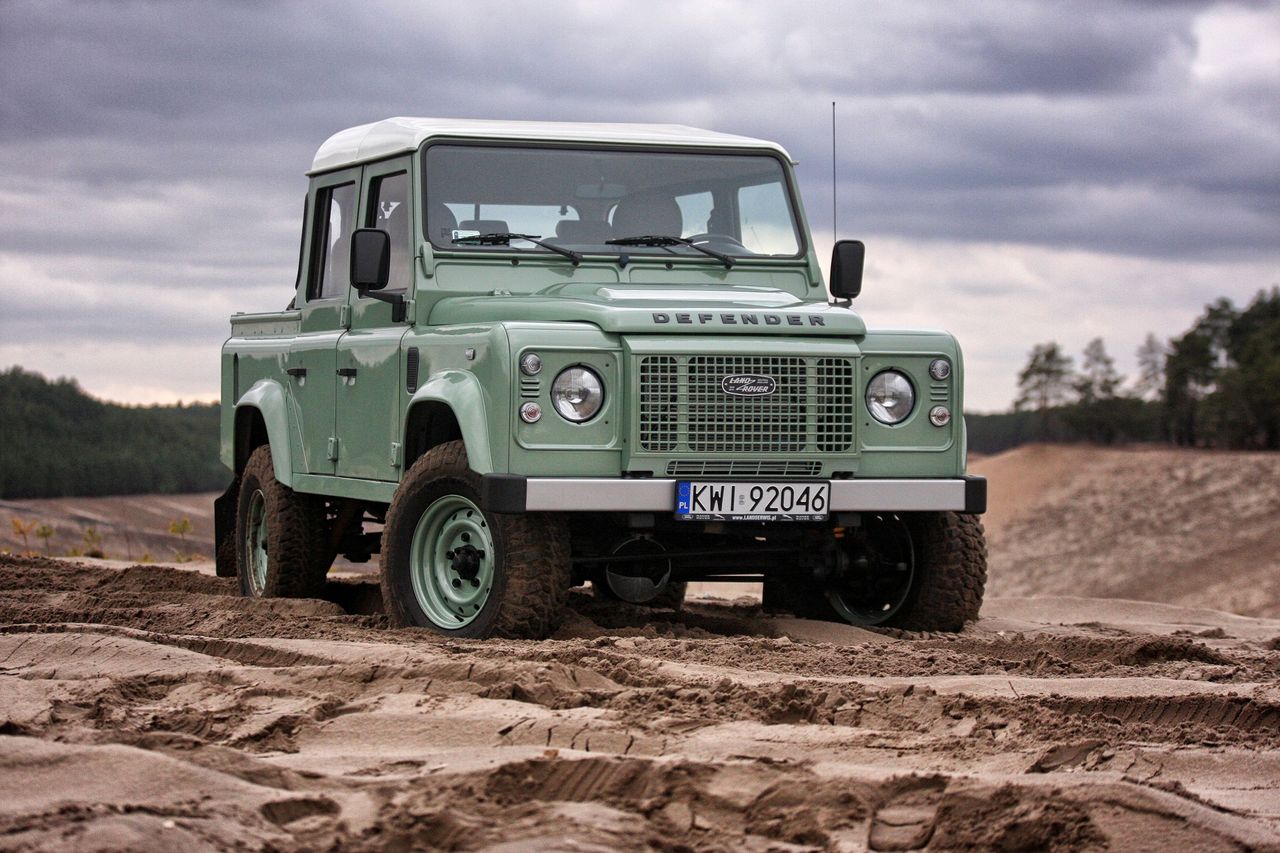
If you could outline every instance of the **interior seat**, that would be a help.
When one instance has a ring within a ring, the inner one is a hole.
[[[654,235],[680,237],[683,231],[683,217],[679,206],[673,197],[652,191],[641,191],[625,197],[619,201],[613,212],[612,225],[615,235],[621,238]]]
[[[453,236],[453,231],[458,228],[458,223],[454,213],[443,203],[437,202],[429,204],[427,214],[428,234],[432,235],[432,242],[441,246],[450,246]]]
[[[475,231],[480,234],[503,233],[508,233],[510,230],[508,223],[503,220],[474,219],[470,220],[464,220],[458,224],[459,230],[468,231]]]

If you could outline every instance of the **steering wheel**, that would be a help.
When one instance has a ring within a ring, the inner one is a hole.
[[[704,232],[685,238],[692,242],[703,242],[727,244],[729,248],[738,250],[750,254],[755,254],[739,241],[730,235],[717,233]]]

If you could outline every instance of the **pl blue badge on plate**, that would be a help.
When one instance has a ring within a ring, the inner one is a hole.
[[[687,482],[680,482],[678,486],[678,490],[677,513],[690,513],[690,505],[691,483]]]

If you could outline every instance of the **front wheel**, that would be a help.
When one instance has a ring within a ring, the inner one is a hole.
[[[397,491],[386,519],[381,554],[381,585],[393,625],[425,627],[445,635],[472,638],[498,637],[545,638],[559,625],[567,597],[570,571],[567,555],[567,527],[561,517],[549,514],[505,514],[484,511],[479,505],[480,479],[469,467],[463,442],[453,441],[430,450],[413,464]]]
[[[986,577],[986,547],[983,527],[978,516],[941,512],[908,514],[888,513],[866,514],[862,528],[844,531],[837,545],[834,563],[820,580],[775,575],[765,581],[765,610],[788,610],[798,615],[865,626],[881,626],[923,631],[960,631],[966,623],[977,618],[983,597]]]

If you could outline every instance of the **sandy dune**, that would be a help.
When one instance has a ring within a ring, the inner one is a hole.
[[[1127,598],[1214,608],[1251,615],[1280,617],[1280,454],[1161,449],[1103,449],[1083,447],[1029,446],[977,461],[972,468],[989,478],[991,511],[985,519],[990,545],[989,591],[996,595],[1066,595]]]
[[[581,594],[558,638],[545,642],[452,642],[418,631],[387,631],[374,609],[377,588],[355,580],[330,582],[328,600],[241,600],[230,581],[172,567],[113,567],[8,557],[0,571],[0,848],[192,850],[240,846],[294,849],[809,849],[1278,849],[1280,844],[1280,622],[1199,609],[1088,599],[1001,599],[990,602],[980,623],[958,636],[897,635],[761,615],[751,602],[702,602],[682,614],[600,606]]]

